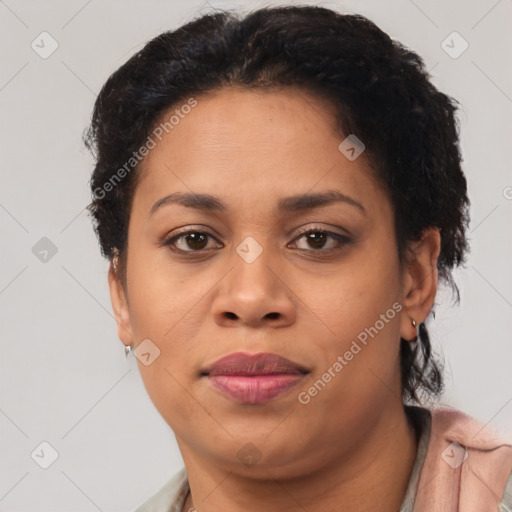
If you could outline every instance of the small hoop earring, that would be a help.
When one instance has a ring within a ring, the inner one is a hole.
[[[410,344],[411,348],[413,351],[417,349],[418,341],[418,329],[417,329],[417,333],[414,339],[412,340],[410,340]],[[416,329],[417,327],[417,325],[416,321],[414,319],[410,319],[412,320],[412,324]]]
[[[119,262],[119,252],[117,248],[114,249],[114,254],[112,258],[112,264],[114,271],[116,271],[118,270]]]
[[[128,357],[128,356],[133,350],[133,345],[125,345],[124,350],[125,352],[125,356]]]

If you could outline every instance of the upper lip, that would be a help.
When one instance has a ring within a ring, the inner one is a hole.
[[[280,374],[304,374],[309,371],[303,366],[279,355],[271,353],[264,353],[250,354],[239,352],[223,357],[201,371],[201,375],[233,375],[250,376]]]

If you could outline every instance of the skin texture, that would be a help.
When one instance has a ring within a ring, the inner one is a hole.
[[[350,511],[399,510],[416,455],[416,440],[401,403],[399,359],[400,336],[411,341],[417,333],[410,320],[424,321],[435,300],[440,237],[437,229],[427,230],[421,241],[411,244],[407,264],[400,270],[390,200],[371,173],[364,155],[351,162],[337,149],[344,137],[337,132],[329,105],[304,91],[290,89],[262,93],[229,87],[197,98],[199,104],[144,158],[140,183],[136,189],[129,223],[126,291],[111,265],[108,282],[121,341],[135,346],[148,337],[162,352],[149,367],[137,361],[144,384],[156,408],[174,432],[187,469],[191,492],[184,509],[194,506],[199,512],[226,511],[340,510]],[[240,351],[249,353],[272,352],[303,365],[311,371],[296,388],[265,404],[240,404],[221,395],[199,374],[201,369],[228,354]],[[396,301],[403,307],[306,406],[296,399],[299,392],[306,390],[344,354],[360,333],[374,324]],[[366,212],[341,202],[302,212],[279,214],[275,207],[282,196],[337,190],[361,202]],[[148,215],[155,201],[174,192],[209,193],[220,197],[227,206],[226,212],[205,212],[173,203]],[[161,242],[186,226],[211,235],[202,245],[183,238],[174,245],[189,253],[179,255]],[[310,243],[299,231],[322,228],[348,237],[350,242],[327,254],[325,248],[338,247],[335,239]],[[248,235],[254,238],[264,250],[254,262],[248,264],[235,250]],[[236,453],[251,442],[260,458],[251,468],[242,463]]]

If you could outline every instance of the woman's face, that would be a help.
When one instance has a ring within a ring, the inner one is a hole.
[[[159,412],[174,431],[185,461],[202,459],[230,471],[255,475],[271,467],[274,477],[302,474],[349,455],[384,416],[402,414],[398,340],[415,336],[402,300],[392,205],[371,174],[364,154],[338,149],[344,139],[336,131],[334,118],[326,103],[306,93],[291,89],[267,93],[228,88],[198,98],[196,107],[180,110],[179,122],[166,130],[141,164],[141,180],[135,192],[129,225],[127,267],[127,304],[113,297],[121,317],[120,337],[127,345],[145,343],[139,351],[138,364],[146,389]],[[278,354],[305,368],[308,373],[283,379],[293,385],[275,396],[263,393],[235,398],[220,391],[202,371],[220,358],[236,352]],[[170,194],[204,194],[216,198],[194,205],[194,201],[156,203]],[[332,193],[332,201],[305,200],[305,196]],[[176,238],[170,246],[163,242],[187,230],[193,234]],[[111,296],[121,291],[111,275]]]

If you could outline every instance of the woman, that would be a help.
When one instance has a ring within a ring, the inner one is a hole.
[[[368,510],[405,511],[492,511],[512,506],[512,446],[461,411],[421,406],[442,391],[442,371],[432,356],[426,321],[432,312],[439,279],[456,288],[450,270],[465,262],[469,203],[458,143],[455,102],[430,84],[420,57],[394,41],[363,16],[342,15],[321,7],[263,8],[240,19],[232,13],[209,14],[152,40],[109,78],[97,99],[87,142],[98,158],[91,183],[94,198],[90,206],[103,253],[110,261],[108,281],[120,339],[137,357],[144,384],[157,409],[173,431],[186,466],[137,511],[364,511]]]

